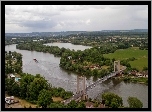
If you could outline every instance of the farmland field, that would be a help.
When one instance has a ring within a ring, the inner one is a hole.
[[[144,66],[148,67],[148,51],[146,50],[139,50],[139,48],[137,47],[130,47],[132,48],[124,49],[120,49],[116,51],[115,52],[115,53],[104,54],[104,57],[111,58],[109,59],[115,58],[116,60],[120,60],[127,59],[133,57],[137,58],[136,59],[136,60],[128,62],[131,64],[131,67],[134,67],[138,69],[138,70],[142,70]]]

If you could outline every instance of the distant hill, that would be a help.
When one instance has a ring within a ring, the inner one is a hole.
[[[132,30],[103,30],[100,32],[148,32],[148,29],[134,29]]]
[[[78,34],[87,33],[94,33],[92,34],[97,33],[101,32],[99,33],[106,32],[148,32],[148,29],[135,29],[131,30],[108,30],[94,31],[68,31],[54,32],[39,32],[25,33],[5,33],[5,37],[38,37],[36,36],[40,37],[45,36],[45,37],[56,36],[61,36],[59,35],[65,36],[73,34],[77,34],[78,36]]]

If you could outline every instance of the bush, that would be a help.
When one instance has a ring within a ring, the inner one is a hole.
[[[128,100],[127,100],[130,108],[142,108],[143,107],[143,103],[138,99],[135,97],[129,97]]]
[[[108,92],[103,94],[102,95],[102,99],[106,100],[105,101],[105,105],[109,106],[113,108],[117,108],[123,105],[123,102],[122,98],[117,95],[113,93]]]
[[[132,79],[130,77],[126,77],[122,80],[126,81],[130,81]]]

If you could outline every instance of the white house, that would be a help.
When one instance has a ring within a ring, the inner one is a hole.
[[[10,73],[10,78],[15,78],[15,75],[11,74]]]

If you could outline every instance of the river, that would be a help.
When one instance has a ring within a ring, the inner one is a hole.
[[[84,50],[92,47],[88,46],[78,45],[74,45],[70,43],[48,43],[43,45],[54,46],[58,46],[60,48],[64,47],[64,48],[68,49],[68,47],[71,51],[73,49],[76,50]]]
[[[24,56],[22,57],[23,63],[23,72],[29,73],[34,75],[36,74],[40,74],[44,76],[52,85],[53,86],[57,87],[61,87],[65,89],[66,90],[76,92],[76,86],[77,88],[76,82],[77,74],[72,73],[62,69],[62,68],[59,67],[60,59],[60,57],[54,57],[54,55],[48,53],[44,53],[40,52],[23,50],[16,49],[16,44],[12,45],[5,46],[5,50],[8,51],[15,51],[22,54]],[[127,99],[130,96],[136,97],[142,101],[143,102],[143,106],[144,108],[148,108],[148,86],[144,85],[144,84],[124,83],[123,81],[121,82],[115,79],[108,79],[108,80],[102,83],[97,85],[87,92],[87,93],[90,98],[94,98],[101,99],[101,94],[106,91],[112,92],[116,94],[117,94],[123,98],[123,102],[124,106],[128,106]],[[83,50],[90,47],[87,46],[75,45],[68,43],[56,43],[53,45],[59,45],[57,46],[61,47],[66,45],[66,48],[78,50]],[[90,77],[92,78],[87,78],[86,85],[88,85],[98,79],[94,78]],[[32,58],[36,58],[39,62],[40,63],[35,63]],[[47,45],[51,45],[52,43],[51,44],[47,44]],[[77,46],[81,46],[82,47],[77,47]]]

